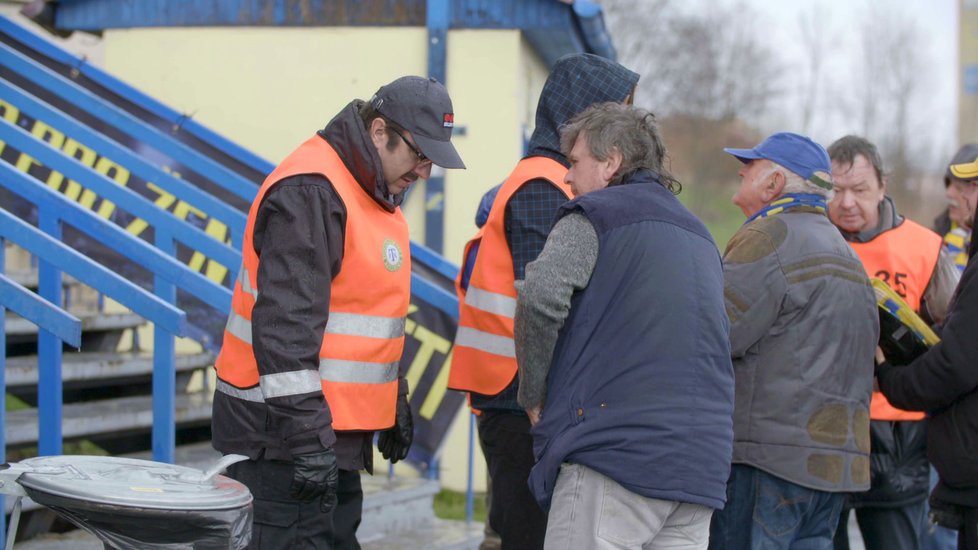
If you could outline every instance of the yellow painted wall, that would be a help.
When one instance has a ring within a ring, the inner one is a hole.
[[[354,98],[368,99],[378,87],[402,75],[427,73],[427,32],[423,27],[403,28],[170,28],[107,30],[103,39],[105,70],[274,163],[279,161]],[[465,134],[452,138],[469,169],[446,171],[444,256],[458,264],[463,246],[475,231],[473,219],[481,195],[508,175],[522,154],[524,138],[532,128],[537,98],[549,71],[517,30],[450,30],[445,82],[454,101],[456,127],[465,127]],[[441,458],[442,485],[459,490],[465,488],[469,416],[462,410],[451,430]],[[424,182],[417,183],[404,207],[413,240],[424,243]],[[485,465],[477,448],[475,479],[477,490],[485,490]]]
[[[966,93],[965,74],[967,67],[978,67],[978,2],[971,0],[959,0],[959,49],[958,102],[959,106],[958,137],[960,144],[978,141],[978,95]]]

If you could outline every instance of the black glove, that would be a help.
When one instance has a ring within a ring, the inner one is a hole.
[[[338,470],[335,452],[331,447],[322,451],[294,456],[293,461],[294,465],[293,478],[290,489],[292,497],[302,501],[311,501],[321,496],[321,511],[328,514],[335,506],[337,501]]]
[[[399,395],[397,400],[395,422],[394,427],[380,432],[378,439],[378,447],[383,457],[393,463],[403,460],[407,455],[413,439],[413,420],[409,402],[406,395]]]

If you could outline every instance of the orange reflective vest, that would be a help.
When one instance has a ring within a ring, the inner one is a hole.
[[[942,238],[934,232],[906,218],[898,227],[884,232],[872,240],[864,243],[849,242],[863,263],[868,276],[882,279],[910,305],[915,311],[919,312],[923,295],[934,272],[942,244]],[[895,421],[918,420],[925,418],[925,413],[905,411],[892,406],[881,392],[873,392],[870,414],[871,419]]]
[[[398,385],[398,367],[404,344],[404,329],[410,294],[410,265],[408,227],[399,208],[392,213],[386,210],[364,191],[332,147],[320,136],[313,136],[299,147],[266,178],[250,208],[243,244],[243,264],[234,286],[231,311],[224,335],[224,344],[216,361],[217,389],[235,398],[264,403],[266,398],[322,391],[330,408],[334,430],[379,430],[394,425]],[[257,276],[260,259],[254,250],[252,236],[259,206],[271,186],[288,176],[319,173],[330,181],[346,208],[344,251],[341,272],[332,280],[328,320],[320,348],[318,373],[306,370],[260,375],[252,347],[252,310],[259,293]]]
[[[500,189],[482,231],[480,247],[464,299],[460,304],[460,314],[448,384],[448,388],[490,395],[496,395],[508,386],[518,371],[515,354],[513,316],[515,311],[517,293],[515,288],[514,265],[505,233],[505,217],[506,207],[513,196],[526,183],[535,179],[545,179],[570,198],[570,187],[562,182],[568,170],[554,160],[542,157],[530,157],[520,162]]]

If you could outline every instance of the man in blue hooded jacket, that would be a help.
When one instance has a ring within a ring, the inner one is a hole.
[[[560,148],[559,128],[572,117],[594,104],[608,101],[627,102],[632,96],[639,75],[612,61],[592,54],[571,54],[558,60],[544,85],[536,110],[536,126],[529,143],[527,153],[501,187],[489,214],[464,300],[460,305],[460,317],[448,387],[469,392],[472,407],[480,410],[478,431],[492,481],[492,503],[489,513],[490,525],[500,533],[503,549],[533,550],[542,547],[546,526],[546,516],[533,499],[525,484],[533,461],[530,421],[516,398],[518,379],[512,332],[512,318],[517,287],[524,277],[525,265],[536,258],[542,249],[556,211],[569,197],[561,182],[568,163]]]
[[[579,114],[561,131],[562,148],[571,164],[565,180],[576,198],[559,209],[557,220],[538,259],[528,264],[515,315],[516,353],[520,372],[519,401],[535,424],[532,432],[537,462],[530,475],[530,488],[541,506],[549,510],[545,549],[583,548],[706,549],[713,510],[723,506],[732,453],[734,384],[719,251],[705,226],[674,197],[679,185],[662,169],[665,152],[653,115],[641,109],[608,103]]]

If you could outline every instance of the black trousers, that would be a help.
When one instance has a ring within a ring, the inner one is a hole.
[[[958,545],[958,550],[978,550],[978,508],[963,508],[959,508],[963,518],[963,526],[959,532]]]
[[[524,415],[501,411],[486,410],[482,413],[478,422],[480,441],[484,451],[491,480],[492,499],[489,512],[489,523],[500,536],[503,550],[531,550],[542,549],[546,532],[547,517],[530,492],[528,485],[528,477],[534,461],[529,419]]]
[[[856,517],[866,550],[918,550],[920,546],[920,535],[926,524],[926,501],[922,501],[901,507],[888,508],[876,507],[856,508]],[[834,543],[835,550],[849,550],[847,525],[849,510],[845,509],[840,519]]]
[[[304,502],[293,499],[290,494],[290,487],[293,476],[293,465],[289,462],[262,460],[255,461],[247,460],[228,467],[228,475],[248,487],[254,499],[254,517],[251,541],[248,548],[255,550],[360,550],[355,534],[361,520],[363,497],[359,471],[339,470],[338,505],[331,513],[322,513],[319,499]]]

